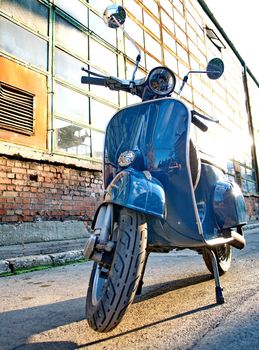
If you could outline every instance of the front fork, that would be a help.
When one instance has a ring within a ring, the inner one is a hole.
[[[84,256],[88,259],[93,260],[98,263],[108,263],[107,259],[107,253],[111,254],[115,247],[115,243],[108,239],[111,234],[113,229],[113,204],[109,204],[106,206],[102,206],[99,211],[96,221],[94,229],[94,233],[90,235],[89,239],[88,239],[84,249]]]

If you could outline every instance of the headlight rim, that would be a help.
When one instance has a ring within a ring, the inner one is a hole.
[[[159,96],[164,97],[169,95],[174,91],[176,83],[176,77],[173,71],[167,67],[161,66],[160,66],[153,68],[149,73],[147,79],[147,83],[149,88],[152,92],[153,93]],[[163,69],[168,71],[173,79],[173,83],[171,89],[166,92],[166,93],[162,91],[156,90],[151,86],[150,82],[152,75],[157,69]]]

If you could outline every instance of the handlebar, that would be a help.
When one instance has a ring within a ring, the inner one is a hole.
[[[194,110],[192,110],[191,113],[192,117],[192,121],[194,125],[195,125],[199,128],[204,132],[206,132],[208,129],[207,125],[205,124],[196,117],[194,116],[196,115],[201,118],[211,122],[220,123],[218,122],[220,121],[215,118],[209,116],[205,116]]]
[[[201,131],[206,132],[208,129],[207,125],[205,124],[196,117],[195,118],[195,114],[199,116],[202,116],[194,110],[191,111],[192,118],[191,120],[194,125],[198,127]]]
[[[105,78],[100,77],[96,78],[94,77],[82,76],[81,79],[81,83],[86,84],[90,84],[102,86],[107,86],[107,83]]]
[[[82,76],[81,79],[81,83],[85,84],[89,84],[102,86],[107,87],[112,90],[119,91],[132,92],[132,89],[130,85],[130,81],[125,80],[121,80],[117,78],[111,76],[107,76],[101,77],[103,76],[98,75],[98,77]]]
[[[207,125],[206,125],[197,118],[194,116],[192,116],[192,123],[200,129],[201,131],[206,132],[208,129]]]

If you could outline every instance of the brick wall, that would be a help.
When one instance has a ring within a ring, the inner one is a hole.
[[[48,164],[43,164],[39,162],[11,159],[4,157],[0,157],[0,222],[4,223],[27,222],[31,222],[41,220],[82,220],[87,222],[91,221],[96,208],[100,202],[102,197],[102,177],[101,172],[81,169],[71,168],[67,166]]]
[[[81,220],[90,223],[97,207],[100,203],[102,198],[102,175],[100,171],[95,171],[72,168],[63,165],[43,164],[39,162],[11,159],[4,157],[0,157],[0,223],[16,223],[55,220]],[[259,198],[246,196],[247,214],[248,220],[259,220]]]

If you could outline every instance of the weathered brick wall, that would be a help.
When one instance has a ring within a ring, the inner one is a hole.
[[[100,203],[102,198],[102,175],[100,171],[95,171],[73,168],[67,166],[50,164],[44,164],[39,162],[11,159],[4,157],[0,157],[0,222],[5,223],[16,223],[55,220],[81,220],[90,223],[97,207]],[[246,195],[247,217],[250,221],[259,220],[259,198],[254,196],[249,197]]]
[[[66,166],[50,164],[44,164],[39,162],[11,159],[4,157],[0,157],[0,223],[31,222],[41,220],[82,220],[87,222],[91,221],[96,208],[100,202],[102,197],[102,177],[101,172],[74,168]]]

